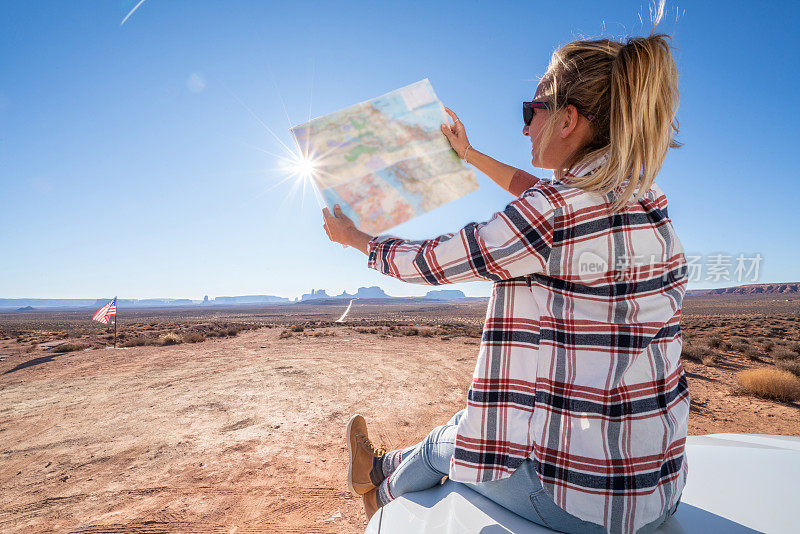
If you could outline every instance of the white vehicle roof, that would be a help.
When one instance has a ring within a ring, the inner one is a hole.
[[[705,533],[800,533],[800,470],[800,437],[773,435],[725,433],[688,437],[686,448],[688,471],[687,481],[676,514],[655,531],[660,534]],[[435,488],[402,496],[377,512],[367,526],[366,534],[462,534],[548,533],[554,531],[533,523],[496,504],[462,484],[447,481]]]

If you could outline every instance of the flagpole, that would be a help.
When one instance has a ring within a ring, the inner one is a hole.
[[[115,295],[115,302],[116,312],[114,316],[114,332],[113,347],[116,348],[117,325],[118,311],[119,308],[116,300],[117,298]]]

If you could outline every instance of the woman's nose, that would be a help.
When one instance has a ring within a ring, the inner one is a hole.
[[[524,136],[529,136],[529,125],[524,125],[523,130],[522,132]]]

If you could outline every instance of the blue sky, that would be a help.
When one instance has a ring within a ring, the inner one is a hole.
[[[444,103],[460,114],[474,147],[512,165],[529,170],[529,140],[521,135],[520,101],[529,99],[554,47],[582,36],[625,37],[649,32],[647,2],[384,2],[216,2],[147,0],[122,27],[119,23],[136,2],[122,1],[2,2],[0,11],[0,297],[189,297],[249,294],[296,296],[315,287],[337,292],[378,284],[394,295],[424,294],[431,287],[406,285],[367,269],[364,255],[328,242],[314,197],[288,197],[290,184],[269,189],[282,177],[272,171],[279,146],[241,103],[289,143],[288,124],[281,100],[292,123],[325,114],[427,77]],[[800,22],[797,3],[767,10],[758,2],[670,2],[660,29],[674,35],[681,91],[679,150],[671,151],[657,181],[669,197],[671,218],[687,252],[706,259],[713,254],[762,256],[758,282],[797,281],[800,246],[796,228],[800,184],[793,163],[798,150],[798,55],[794,31]],[[406,238],[425,238],[456,230],[469,221],[486,220],[512,198],[480,174],[480,190],[391,231]],[[476,296],[489,294],[487,284],[451,286]],[[736,284],[711,278],[691,282],[693,288]]]

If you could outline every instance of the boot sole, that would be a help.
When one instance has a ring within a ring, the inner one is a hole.
[[[350,492],[355,496],[362,496],[354,489],[352,482],[352,476],[353,454],[351,443],[351,436],[352,424],[356,417],[359,417],[359,414],[354,414],[350,419],[347,426],[345,436],[346,444],[347,442],[349,460],[348,465],[347,485]]]

